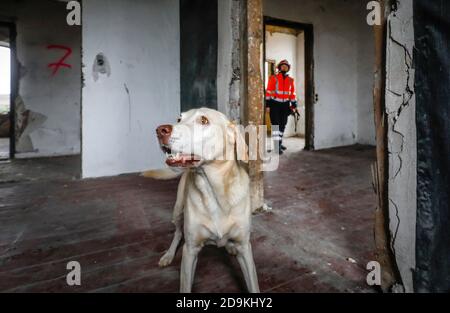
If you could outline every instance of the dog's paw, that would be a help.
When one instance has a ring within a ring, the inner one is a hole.
[[[161,267],[165,267],[169,266],[172,262],[174,257],[174,255],[168,252],[167,252],[160,258],[159,265]]]

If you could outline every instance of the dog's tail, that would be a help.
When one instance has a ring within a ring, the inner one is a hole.
[[[140,175],[147,178],[151,178],[159,180],[169,180],[174,179],[182,175],[184,171],[175,171],[169,168],[163,168],[165,169],[150,170],[144,172]]]

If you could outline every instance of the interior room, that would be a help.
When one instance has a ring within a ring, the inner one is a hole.
[[[17,212],[2,230],[5,252],[3,261],[5,290],[57,290],[62,282],[53,280],[66,269],[52,273],[44,271],[27,281],[29,270],[47,263],[57,263],[74,254],[91,259],[86,263],[84,290],[162,290],[161,279],[171,277],[166,285],[168,291],[177,285],[176,268],[159,269],[155,260],[163,250],[172,230],[169,215],[175,183],[160,185],[134,174],[160,165],[163,157],[151,135],[158,124],[174,121],[181,112],[198,106],[218,109],[236,118],[240,117],[239,80],[234,74],[239,71],[237,33],[229,30],[238,29],[237,21],[230,18],[238,3],[233,1],[171,1],[150,5],[143,3],[124,9],[121,1],[112,2],[105,11],[101,1],[84,3],[83,37],[79,27],[64,26],[64,3],[48,1],[47,27],[31,27],[37,22],[31,14],[35,7],[30,3],[18,9],[16,49],[21,74],[15,103],[17,135],[15,161],[3,166],[3,180],[18,181],[13,198],[7,197],[8,207],[26,206],[29,210]],[[373,128],[365,141],[358,129],[359,106],[371,106],[370,96],[358,98],[358,94],[370,94],[371,66],[364,72],[357,58],[365,52],[355,45],[341,53],[342,59],[323,45],[322,32],[343,43],[344,48],[358,36],[350,27],[359,22],[352,12],[338,18],[353,23],[336,29],[334,35],[321,28],[321,15],[312,20],[304,8],[296,14],[298,22],[318,24],[315,35],[315,91],[319,99],[315,104],[313,138],[308,152],[304,151],[306,94],[305,85],[305,30],[266,25],[266,66],[283,58],[291,58],[299,92],[299,107],[303,121],[296,145],[281,161],[279,171],[265,175],[266,200],[273,212],[255,215],[255,255],[259,260],[261,280],[265,290],[279,291],[284,290],[300,291],[371,290],[363,285],[364,263],[371,255],[371,211],[375,205],[375,196],[371,187],[370,165],[374,160],[373,148],[362,144],[373,143]],[[207,249],[203,261],[223,269],[223,282],[214,287],[207,284],[210,271],[199,270],[196,290],[238,291],[242,281],[231,275],[236,267],[221,250]],[[277,2],[266,1],[264,13],[275,18],[283,6]],[[74,170],[81,151],[81,177],[111,177],[80,181]],[[115,267],[144,273],[125,279],[123,271],[114,272]],[[358,76],[367,78],[366,89],[358,88]],[[70,52],[62,62],[68,66],[51,66]],[[338,76],[346,74],[354,80],[339,81]],[[82,89],[80,78],[80,63],[84,63]],[[348,241],[356,235],[360,239],[356,245]],[[97,244],[105,240],[111,243],[100,248]],[[55,27],[65,29],[63,33],[50,31]],[[29,257],[36,249],[42,249],[33,259]],[[103,259],[111,253],[117,253],[117,258]],[[161,23],[166,26],[164,36],[160,35]],[[151,73],[158,73],[159,80],[153,80]],[[45,219],[45,223],[37,224],[35,218]],[[97,41],[97,33],[102,33],[103,41]],[[352,3],[351,10],[362,9]],[[110,20],[127,22],[110,24]],[[349,214],[353,219],[346,218],[340,214]],[[328,4],[327,10],[337,10]],[[343,9],[333,14],[345,14]],[[314,267],[320,257],[320,267]],[[80,42],[84,52],[80,56]],[[307,259],[300,257],[306,251]]]
[[[264,172],[259,159],[243,164],[250,188],[247,194],[252,211],[250,237],[260,290],[264,292],[378,292],[394,285],[405,292],[412,292],[413,243],[415,225],[408,216],[414,215],[416,160],[410,159],[416,146],[415,137],[395,125],[414,131],[413,96],[409,92],[412,80],[394,78],[408,72],[413,66],[400,58],[407,56],[391,39],[374,40],[384,30],[367,24],[367,7],[358,0],[339,1],[319,0],[192,0],[136,1],[118,0],[79,1],[82,25],[68,25],[68,1],[1,0],[0,10],[0,292],[179,292],[182,250],[179,246],[172,264],[161,268],[158,262],[170,245],[175,229],[172,219],[180,177],[158,181],[144,176],[145,171],[167,169],[167,159],[155,130],[161,125],[175,125],[184,111],[206,107],[223,113],[230,125],[264,125],[265,119],[264,90],[279,61],[286,59],[291,63],[289,75],[294,78],[300,115],[289,118],[284,140],[287,150],[280,158],[277,170]],[[240,270],[241,263],[223,248],[207,246],[199,253],[192,292],[247,292],[246,277]],[[410,36],[404,31],[412,20],[412,4],[400,6],[391,26],[392,35]],[[385,267],[383,287],[367,284],[367,264],[377,260]],[[82,267],[82,285],[68,285],[66,278],[69,261],[77,261]],[[395,65],[408,66],[406,71]],[[412,101],[402,104],[400,98]]]

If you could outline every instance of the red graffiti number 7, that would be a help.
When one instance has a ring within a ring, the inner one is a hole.
[[[48,64],[48,68],[53,68],[52,77],[56,74],[60,67],[72,68],[73,67],[69,64],[63,62],[72,54],[72,49],[69,47],[64,46],[60,45],[51,45],[47,46],[47,49],[58,49],[65,50],[66,52],[63,57],[58,60],[57,62]]]

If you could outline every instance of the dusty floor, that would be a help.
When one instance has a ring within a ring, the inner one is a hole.
[[[81,181],[75,179],[79,165],[79,158],[61,158],[54,160],[17,161],[0,164],[0,291],[7,292],[178,292],[181,250],[170,267],[161,270],[157,265],[159,258],[168,246],[172,237],[171,210],[175,200],[176,181],[159,182],[132,175]],[[367,147],[356,146],[316,152],[287,153],[281,160],[280,171],[266,174],[266,197],[274,211],[255,216],[252,238],[255,261],[262,292],[372,292],[365,282],[365,266],[373,257],[374,245],[372,231],[375,197],[371,186],[370,165],[374,160],[374,150]],[[222,249],[207,247],[200,253],[193,292],[245,292],[244,284],[237,262]],[[66,283],[66,263],[74,260],[80,262],[82,271],[81,287],[69,287]],[[22,174],[16,177],[14,167]]]
[[[9,144],[10,140],[9,138],[0,138],[0,160],[8,159],[9,158],[10,148]]]
[[[20,159],[0,161],[0,183],[13,183],[31,181],[40,182],[38,181],[57,180],[75,180],[80,178],[81,159],[79,155],[72,157],[65,157],[26,159]]]

